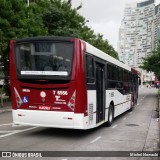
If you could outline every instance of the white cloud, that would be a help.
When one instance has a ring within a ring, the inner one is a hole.
[[[160,0],[155,0],[156,2],[155,1],[156,5],[159,4],[160,4]]]
[[[92,27],[92,28],[95,32],[96,33],[100,33],[104,35],[104,39],[107,39],[112,46],[116,49],[117,49],[117,41],[119,30],[119,28],[117,28],[117,24],[118,25],[120,24],[114,21],[109,21],[107,22],[103,21],[99,22],[101,23],[91,23],[88,25]]]

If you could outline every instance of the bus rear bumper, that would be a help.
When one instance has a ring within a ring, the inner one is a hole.
[[[77,114],[73,113],[75,112],[66,112],[48,111],[27,110],[23,110],[17,109],[19,110],[12,110],[13,119],[13,123],[16,124],[26,125],[35,126],[45,127],[60,128],[77,129],[86,129],[86,127],[84,124],[84,114],[81,113]]]

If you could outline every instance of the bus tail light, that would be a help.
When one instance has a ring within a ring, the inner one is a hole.
[[[75,105],[76,96],[76,92],[75,90],[69,101],[67,106],[73,111],[74,111]]]
[[[17,106],[19,109],[22,104],[23,103],[21,98],[18,92],[14,86],[14,89],[15,95]]]

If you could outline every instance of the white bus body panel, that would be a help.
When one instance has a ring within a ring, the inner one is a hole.
[[[66,112],[48,111],[29,110],[23,110],[17,109],[19,110],[12,110],[14,124],[18,124],[34,126],[47,127],[59,128],[82,129],[87,129],[88,123],[87,124],[88,117],[84,117],[84,114],[74,114],[74,112]]]
[[[106,90],[106,94],[105,111],[105,122],[108,121],[108,111],[110,103],[113,102],[114,106],[114,117],[116,117],[121,114],[130,109],[131,107],[131,94],[124,95],[119,92],[120,91],[113,89],[114,90],[109,89],[111,90]],[[122,63],[114,58],[98,49],[86,42],[85,41],[86,47],[86,52],[99,58],[116,65],[126,70],[131,71],[131,67],[127,66],[126,64]],[[96,90],[89,90],[87,91],[88,103],[88,119],[89,123],[88,128],[93,128],[100,125],[100,123],[96,124],[96,107],[97,103],[96,101],[97,97],[96,94]],[[114,96],[112,97],[111,98],[111,93],[114,93]],[[92,115],[93,113],[93,117],[92,119]],[[93,112],[92,110],[93,107]]]
[[[118,90],[106,90],[106,94],[105,111],[105,121],[102,121],[102,123],[105,122],[109,121],[108,120],[108,109],[111,102],[113,102],[114,106],[114,117],[116,117],[121,114],[125,112],[131,108],[131,94],[125,95],[121,94]],[[96,98],[97,100],[96,94],[96,90],[88,90],[87,93],[88,100],[87,98],[88,104],[88,128],[93,128],[100,125],[100,123],[96,124],[96,104],[97,106]],[[111,92],[113,96],[113,92],[115,96],[111,97]]]

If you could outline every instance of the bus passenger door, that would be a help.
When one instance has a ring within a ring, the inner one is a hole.
[[[96,95],[97,109],[96,107],[97,111],[96,118],[96,123],[98,123],[105,119],[105,92],[104,77],[104,65],[99,63],[96,63],[96,93],[97,97]]]

